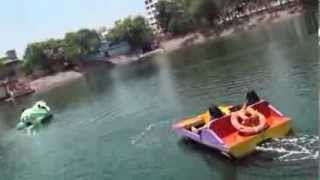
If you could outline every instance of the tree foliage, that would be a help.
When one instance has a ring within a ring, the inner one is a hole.
[[[318,8],[318,3],[320,3],[316,0],[300,0],[300,2],[302,5],[303,6],[306,8],[315,8],[315,10],[317,6]]]
[[[159,12],[157,18],[160,26],[165,33],[168,32],[172,33],[177,34],[185,33],[193,30],[197,27],[198,28],[203,26],[214,25],[214,23],[218,17],[219,13],[218,8],[214,0],[175,0],[170,1],[164,0],[160,0],[156,6],[157,11]]]
[[[171,22],[171,26],[176,26],[170,21],[178,21],[173,19],[178,16],[179,10],[178,3],[174,1],[169,1],[161,0],[156,4],[156,8],[158,13],[158,16],[156,17],[160,26],[165,33],[169,31],[169,26]]]
[[[34,43],[28,45],[25,51],[24,58],[25,61],[23,70],[28,74],[31,74],[34,69],[40,69],[45,70],[51,72],[53,71],[53,66],[57,64],[62,64],[66,62],[73,62],[81,58],[81,56],[87,55],[96,52],[100,46],[100,39],[98,34],[93,30],[83,29],[76,32],[67,33],[64,39],[50,39],[46,41]]]
[[[184,3],[184,7],[186,7],[186,9],[191,16],[193,18],[197,25],[213,25],[219,14],[219,10],[214,0],[199,0],[195,1],[185,0]]]
[[[127,41],[133,49],[140,49],[142,48],[153,39],[153,34],[144,17],[140,16],[135,16],[137,17],[128,17],[122,20],[117,21],[112,29],[111,28],[105,37],[106,39],[107,40],[113,43],[117,43],[123,41]]]
[[[184,34],[189,32],[193,30],[194,30],[194,24],[193,20],[189,17],[183,16],[184,15],[180,15],[173,17],[170,21],[168,25],[168,32],[170,32],[174,34]]]
[[[46,58],[42,44],[43,43],[34,43],[28,45],[25,51],[24,60],[25,58],[24,69],[25,73],[30,74],[32,73],[34,68],[38,68],[47,69],[49,64],[47,59]]]
[[[4,68],[4,64],[0,61],[0,70]]]
[[[92,30],[85,29],[81,29],[80,31],[74,32],[66,33],[64,40],[64,47],[66,58],[73,60],[76,59],[80,58],[82,56],[91,54],[97,52],[97,51],[100,46],[100,39],[99,35],[96,31]]]

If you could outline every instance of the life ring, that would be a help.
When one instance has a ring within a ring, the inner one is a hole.
[[[239,111],[231,113],[231,123],[235,129],[236,129],[240,132],[246,135],[253,135],[259,133],[264,130],[267,126],[266,119],[264,115],[257,111],[249,107],[250,108],[243,109]]]

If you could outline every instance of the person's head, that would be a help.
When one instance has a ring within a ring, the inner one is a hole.
[[[260,99],[256,92],[253,90],[251,91],[249,91],[246,96],[247,101],[247,105],[251,105],[260,101]]]
[[[219,118],[223,116],[225,114],[217,107],[219,106],[217,106],[213,104],[213,106],[212,104],[209,108],[209,112],[212,118]]]

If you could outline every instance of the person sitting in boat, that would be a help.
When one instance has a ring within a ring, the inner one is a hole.
[[[256,103],[260,101],[260,99],[256,92],[253,90],[248,92],[247,91],[246,98],[247,102],[246,105],[249,106]]]
[[[245,105],[244,106],[238,105],[240,106],[218,106],[214,104],[209,107],[209,113],[211,117],[211,119],[214,119],[222,117],[225,115],[230,115],[232,111],[233,112],[238,111],[243,107],[246,108],[246,107],[256,103],[260,101],[260,99],[256,92],[253,90],[248,92],[247,91],[246,97],[247,101]]]
[[[228,106],[217,106],[213,104],[213,106],[212,104],[209,108],[209,113],[211,117],[211,119],[214,119],[222,117],[225,115],[229,115],[231,111],[230,112],[230,107]]]

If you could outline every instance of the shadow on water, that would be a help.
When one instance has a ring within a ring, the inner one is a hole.
[[[84,75],[85,82],[86,84],[86,88],[87,88],[91,89],[89,90],[95,93],[100,94],[108,90],[113,87],[113,80],[111,76],[110,77],[110,72],[111,72],[113,68],[107,68],[104,66],[97,66],[93,68],[89,70],[89,72]]]
[[[111,72],[115,79],[116,78],[120,78],[120,80],[124,80],[141,79],[150,78],[159,73],[159,68],[155,62],[151,61],[143,61],[139,62],[140,61],[125,65],[121,65],[112,70],[112,72]],[[114,72],[115,74],[112,73]]]
[[[234,160],[231,159],[222,154],[218,151],[201,144],[195,142],[191,140],[185,138],[181,138],[177,143],[179,148],[184,152],[191,155],[195,155],[201,157],[207,165],[210,170],[210,172],[214,173],[218,173],[221,180],[237,180],[237,168]],[[212,179],[216,178],[217,174],[212,174]]]

